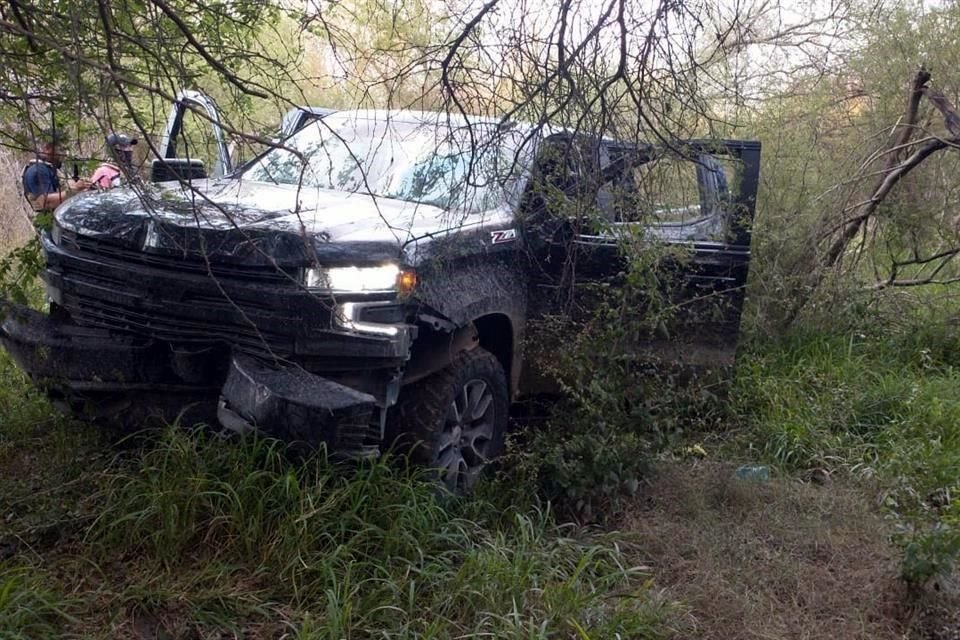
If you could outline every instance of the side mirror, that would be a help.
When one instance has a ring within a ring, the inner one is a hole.
[[[150,182],[188,181],[207,179],[207,174],[202,160],[190,158],[164,158],[162,159],[154,159],[151,164],[150,177]]]

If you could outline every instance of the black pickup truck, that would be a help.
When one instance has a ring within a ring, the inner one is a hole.
[[[760,143],[728,140],[681,141],[668,145],[636,145],[561,130],[423,112],[350,111],[330,113],[305,125],[283,144],[222,177],[186,176],[171,162],[178,181],[73,197],[56,211],[52,230],[42,236],[50,313],[8,306],[0,341],[17,362],[62,408],[98,419],[141,420],[147,412],[185,420],[193,409],[231,430],[257,429],[350,456],[375,455],[397,438],[414,446],[416,460],[440,469],[451,490],[468,489],[485,463],[501,451],[510,407],[537,373],[523,355],[529,320],[548,312],[558,287],[614,279],[624,270],[624,234],[680,247],[688,255],[673,295],[711,301],[714,313],[686,322],[663,343],[639,345],[686,364],[733,362],[743,301],[760,158]],[[647,186],[651,175],[660,177],[660,190]],[[566,196],[561,208],[547,192]],[[565,268],[575,256],[578,269]]]

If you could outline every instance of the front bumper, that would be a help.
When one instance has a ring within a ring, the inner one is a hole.
[[[134,404],[137,410],[123,417],[131,422],[143,419],[151,402],[156,411],[152,415],[169,422],[183,418],[183,408],[197,403],[210,410],[198,411],[195,415],[216,415],[227,428],[239,430],[255,427],[275,437],[325,447],[330,451],[353,457],[375,453],[380,429],[371,427],[377,402],[374,396],[310,373],[292,363],[274,367],[250,356],[229,353],[226,348],[183,351],[157,340],[119,335],[102,328],[82,327],[18,305],[0,306],[0,342],[19,366],[64,409],[91,417],[119,419],[117,398],[125,398],[127,408]],[[91,411],[92,405],[100,405],[99,413]]]
[[[29,374],[34,381],[42,385],[56,384],[79,390],[118,390],[134,388],[147,384],[160,385],[175,383],[177,379],[154,341],[128,336],[116,336],[106,330],[56,321],[48,315],[22,306],[6,304],[0,307],[0,341],[19,367]]]
[[[228,376],[221,392],[218,413],[219,422],[226,428],[242,432],[258,428],[275,437],[296,443],[303,442],[314,448],[322,446],[329,451],[356,457],[378,454],[379,428],[372,428],[375,400],[373,396],[310,373],[297,366],[275,368],[249,357],[237,356],[232,359]]]

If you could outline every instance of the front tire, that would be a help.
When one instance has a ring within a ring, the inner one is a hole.
[[[435,471],[440,481],[451,493],[462,494],[470,492],[489,462],[502,453],[508,419],[509,391],[503,368],[495,356],[481,347],[461,354],[446,368],[404,389],[396,406],[391,409],[390,434],[401,451],[409,454],[412,461]]]

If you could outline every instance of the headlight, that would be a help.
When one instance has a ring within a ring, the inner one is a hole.
[[[416,277],[412,270],[402,269],[396,264],[384,264],[384,265],[365,267],[352,267],[307,268],[304,273],[304,285],[309,289],[338,293],[357,293],[397,291],[408,294],[416,284]]]
[[[62,241],[62,230],[59,224],[54,219],[50,232],[51,239],[54,245],[60,246]]]

